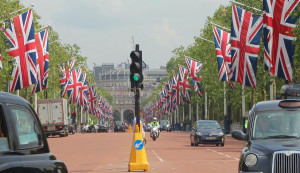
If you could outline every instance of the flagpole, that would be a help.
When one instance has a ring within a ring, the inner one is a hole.
[[[205,120],[207,120],[207,92],[205,92]]]
[[[196,109],[196,120],[198,121],[199,120],[198,111],[198,100],[197,98]]]
[[[191,104],[189,104],[189,120],[191,125],[192,123],[191,120],[192,122],[191,115]]]
[[[200,37],[196,37],[199,38],[205,41],[215,44],[213,41],[209,40],[199,36]],[[191,57],[191,59],[192,59],[192,58]]]
[[[35,108],[36,113],[37,111],[37,93],[34,94],[35,100],[35,107],[34,105]]]
[[[242,6],[244,6],[250,8],[254,10],[262,13],[263,11],[256,8],[245,5],[239,2],[234,1],[230,1],[230,2],[241,5]]]
[[[9,13],[9,15],[11,15],[20,11],[24,10],[28,8],[33,8],[34,6],[34,4],[30,4],[32,5],[28,7],[25,7],[16,11]]]
[[[231,31],[231,29],[224,27],[220,25],[216,24],[212,22],[209,23],[211,24],[218,27],[226,30]]]
[[[35,31],[35,32],[39,32],[43,30],[49,28],[47,27],[51,27],[51,25],[49,23],[48,25],[43,27],[36,30]]]
[[[245,88],[244,84],[242,84],[242,118],[246,117],[245,116],[245,94],[244,90]]]
[[[225,117],[227,113],[226,106],[227,108],[226,97],[226,83],[224,80],[223,84],[224,82],[224,89],[223,87],[224,93],[224,117]]]

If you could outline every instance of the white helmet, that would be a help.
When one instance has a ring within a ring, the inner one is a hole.
[[[154,116],[153,121],[157,121],[157,118],[155,117]]]

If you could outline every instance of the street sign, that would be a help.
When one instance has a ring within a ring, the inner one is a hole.
[[[134,143],[134,148],[137,150],[141,150],[142,149],[144,145],[143,141],[138,139],[138,141],[137,139]]]

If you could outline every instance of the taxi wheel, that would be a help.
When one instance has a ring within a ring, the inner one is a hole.
[[[194,143],[191,143],[191,146],[194,146]]]
[[[219,144],[216,144],[216,146],[219,146]]]
[[[198,146],[198,143],[195,143],[195,146]]]
[[[224,144],[224,143],[222,143],[221,145],[223,148]]]

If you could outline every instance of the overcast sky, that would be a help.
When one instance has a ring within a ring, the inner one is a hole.
[[[216,10],[221,5],[229,5],[229,0],[50,0],[20,0],[23,5],[28,6],[33,3],[35,5],[34,10],[42,17],[39,21],[42,25],[46,25],[50,24],[62,39],[61,43],[74,44],[78,44],[81,49],[81,55],[87,57],[88,66],[92,71],[93,63],[100,66],[103,63],[114,63],[115,65],[120,63],[130,61],[129,55],[133,48],[132,36],[135,44],[139,44],[140,48],[143,52],[143,61],[151,67],[157,69],[161,66],[165,66],[168,61],[172,56],[172,50],[182,45],[186,47],[193,44],[195,36],[199,35],[200,31],[203,27],[208,16],[212,16]]]

